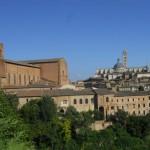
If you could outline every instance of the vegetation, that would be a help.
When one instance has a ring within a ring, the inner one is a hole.
[[[5,150],[71,150],[111,150],[150,150],[150,115],[137,117],[138,116],[129,116],[126,112],[120,111],[113,116],[109,116],[108,120],[113,122],[113,126],[110,127],[102,131],[92,131],[89,126],[96,120],[101,120],[104,116],[97,111],[93,112],[84,112],[78,113],[74,107],[69,107],[65,114],[58,114],[56,106],[51,98],[52,97],[45,96],[38,100],[34,100],[29,102],[25,105],[19,110],[17,110],[17,96],[7,95],[0,91],[0,149]]]
[[[33,149],[29,140],[28,133],[28,129],[26,125],[23,121],[18,115],[15,108],[16,98],[15,96],[12,96],[10,100],[10,95],[5,95],[1,90],[0,92],[0,149],[5,150],[15,149],[16,150],[21,148],[24,149]]]

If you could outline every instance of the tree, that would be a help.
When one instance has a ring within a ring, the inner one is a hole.
[[[21,144],[21,143],[29,149],[30,149],[30,146],[27,145],[31,143],[28,140],[28,129],[26,125],[24,123],[19,117],[14,109],[13,105],[10,102],[11,99],[8,100],[8,97],[4,92],[0,91],[0,146],[4,149],[10,148],[8,147],[12,144],[11,141],[15,141],[13,143],[17,144],[16,145],[16,146]],[[9,97],[10,99],[10,96]]]
[[[128,117],[128,113],[124,111],[120,110],[119,110],[113,115],[109,116],[108,120],[112,121],[113,123],[118,125],[121,126],[126,127],[126,125]]]

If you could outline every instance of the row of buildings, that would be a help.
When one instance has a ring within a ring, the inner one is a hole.
[[[86,87],[94,87],[98,88],[105,87],[113,90],[114,91],[133,91],[131,92],[138,91],[150,91],[150,67],[149,65],[141,67],[128,67],[128,54],[126,50],[124,50],[123,53],[122,58],[122,62],[118,57],[117,63],[111,68],[109,68],[97,69],[95,75],[86,80],[83,81],[83,85]]]
[[[6,92],[13,93],[15,93],[19,98],[19,107],[21,107],[26,103],[32,100],[37,99],[44,95],[48,95],[52,97],[57,105],[59,113],[60,112],[65,112],[68,107],[71,106],[75,107],[77,111],[81,112],[82,111],[86,111],[93,110],[91,111],[97,110],[104,115],[104,118],[107,118],[107,116],[111,115],[118,111],[118,110],[122,110],[127,112],[131,115],[135,115],[139,116],[144,115],[150,113],[150,92],[114,92],[110,90],[106,89],[90,89],[88,88],[80,90],[66,89],[55,89],[51,90],[47,88],[43,89],[35,89],[31,88],[33,89],[21,89],[17,91],[12,89]]]
[[[109,70],[103,69],[104,70],[99,69],[94,77],[91,78],[82,82],[80,82],[81,86],[79,84],[69,85],[67,62],[64,58],[51,59],[33,60],[16,61],[10,60],[4,58],[4,51],[3,44],[0,44],[0,87],[7,93],[14,94],[19,97],[19,107],[21,107],[28,102],[32,100],[37,99],[44,95],[48,95],[52,97],[57,105],[59,111],[64,113],[69,106],[74,106],[79,112],[84,111],[92,110],[97,110],[104,115],[104,118],[107,118],[107,116],[113,114],[119,110],[123,110],[127,112],[132,115],[147,115],[150,111],[150,90],[121,90],[121,88],[131,88],[132,81],[137,87],[138,84],[142,84],[143,81],[147,81],[144,85],[148,83],[150,75],[148,67],[138,68],[131,69],[127,67],[127,53],[125,50],[123,53],[123,64],[118,60],[117,64],[113,68]],[[116,87],[118,88],[116,91]]]

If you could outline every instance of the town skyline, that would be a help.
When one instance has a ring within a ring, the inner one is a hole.
[[[111,1],[96,0],[94,1],[76,0],[50,1],[46,0],[42,1],[38,0],[33,0],[21,1],[15,0],[11,2],[7,0],[0,2],[1,9],[0,10],[1,24],[0,33],[0,42],[3,42],[5,47],[5,57],[9,59],[18,60],[64,57],[67,60],[69,69],[69,75],[72,80],[85,79],[94,74],[97,68],[113,67],[118,57],[120,57],[124,48],[128,48],[129,62],[129,66],[144,66],[150,63],[150,44],[149,46],[150,34],[149,27],[150,23],[149,16],[150,18],[149,2],[145,0],[141,2],[140,0],[136,1],[123,0]]]

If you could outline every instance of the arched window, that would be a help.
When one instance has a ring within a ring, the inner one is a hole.
[[[106,102],[109,102],[109,97],[106,97]]]
[[[75,98],[74,100],[74,104],[77,104],[77,100]]]
[[[24,85],[26,85],[26,75],[24,75]]]
[[[80,100],[80,104],[83,104],[83,102],[81,98]]]
[[[16,85],[16,75],[14,73],[14,85]]]
[[[19,85],[21,85],[21,74],[19,74]]]
[[[88,104],[88,99],[85,99],[85,104]]]

